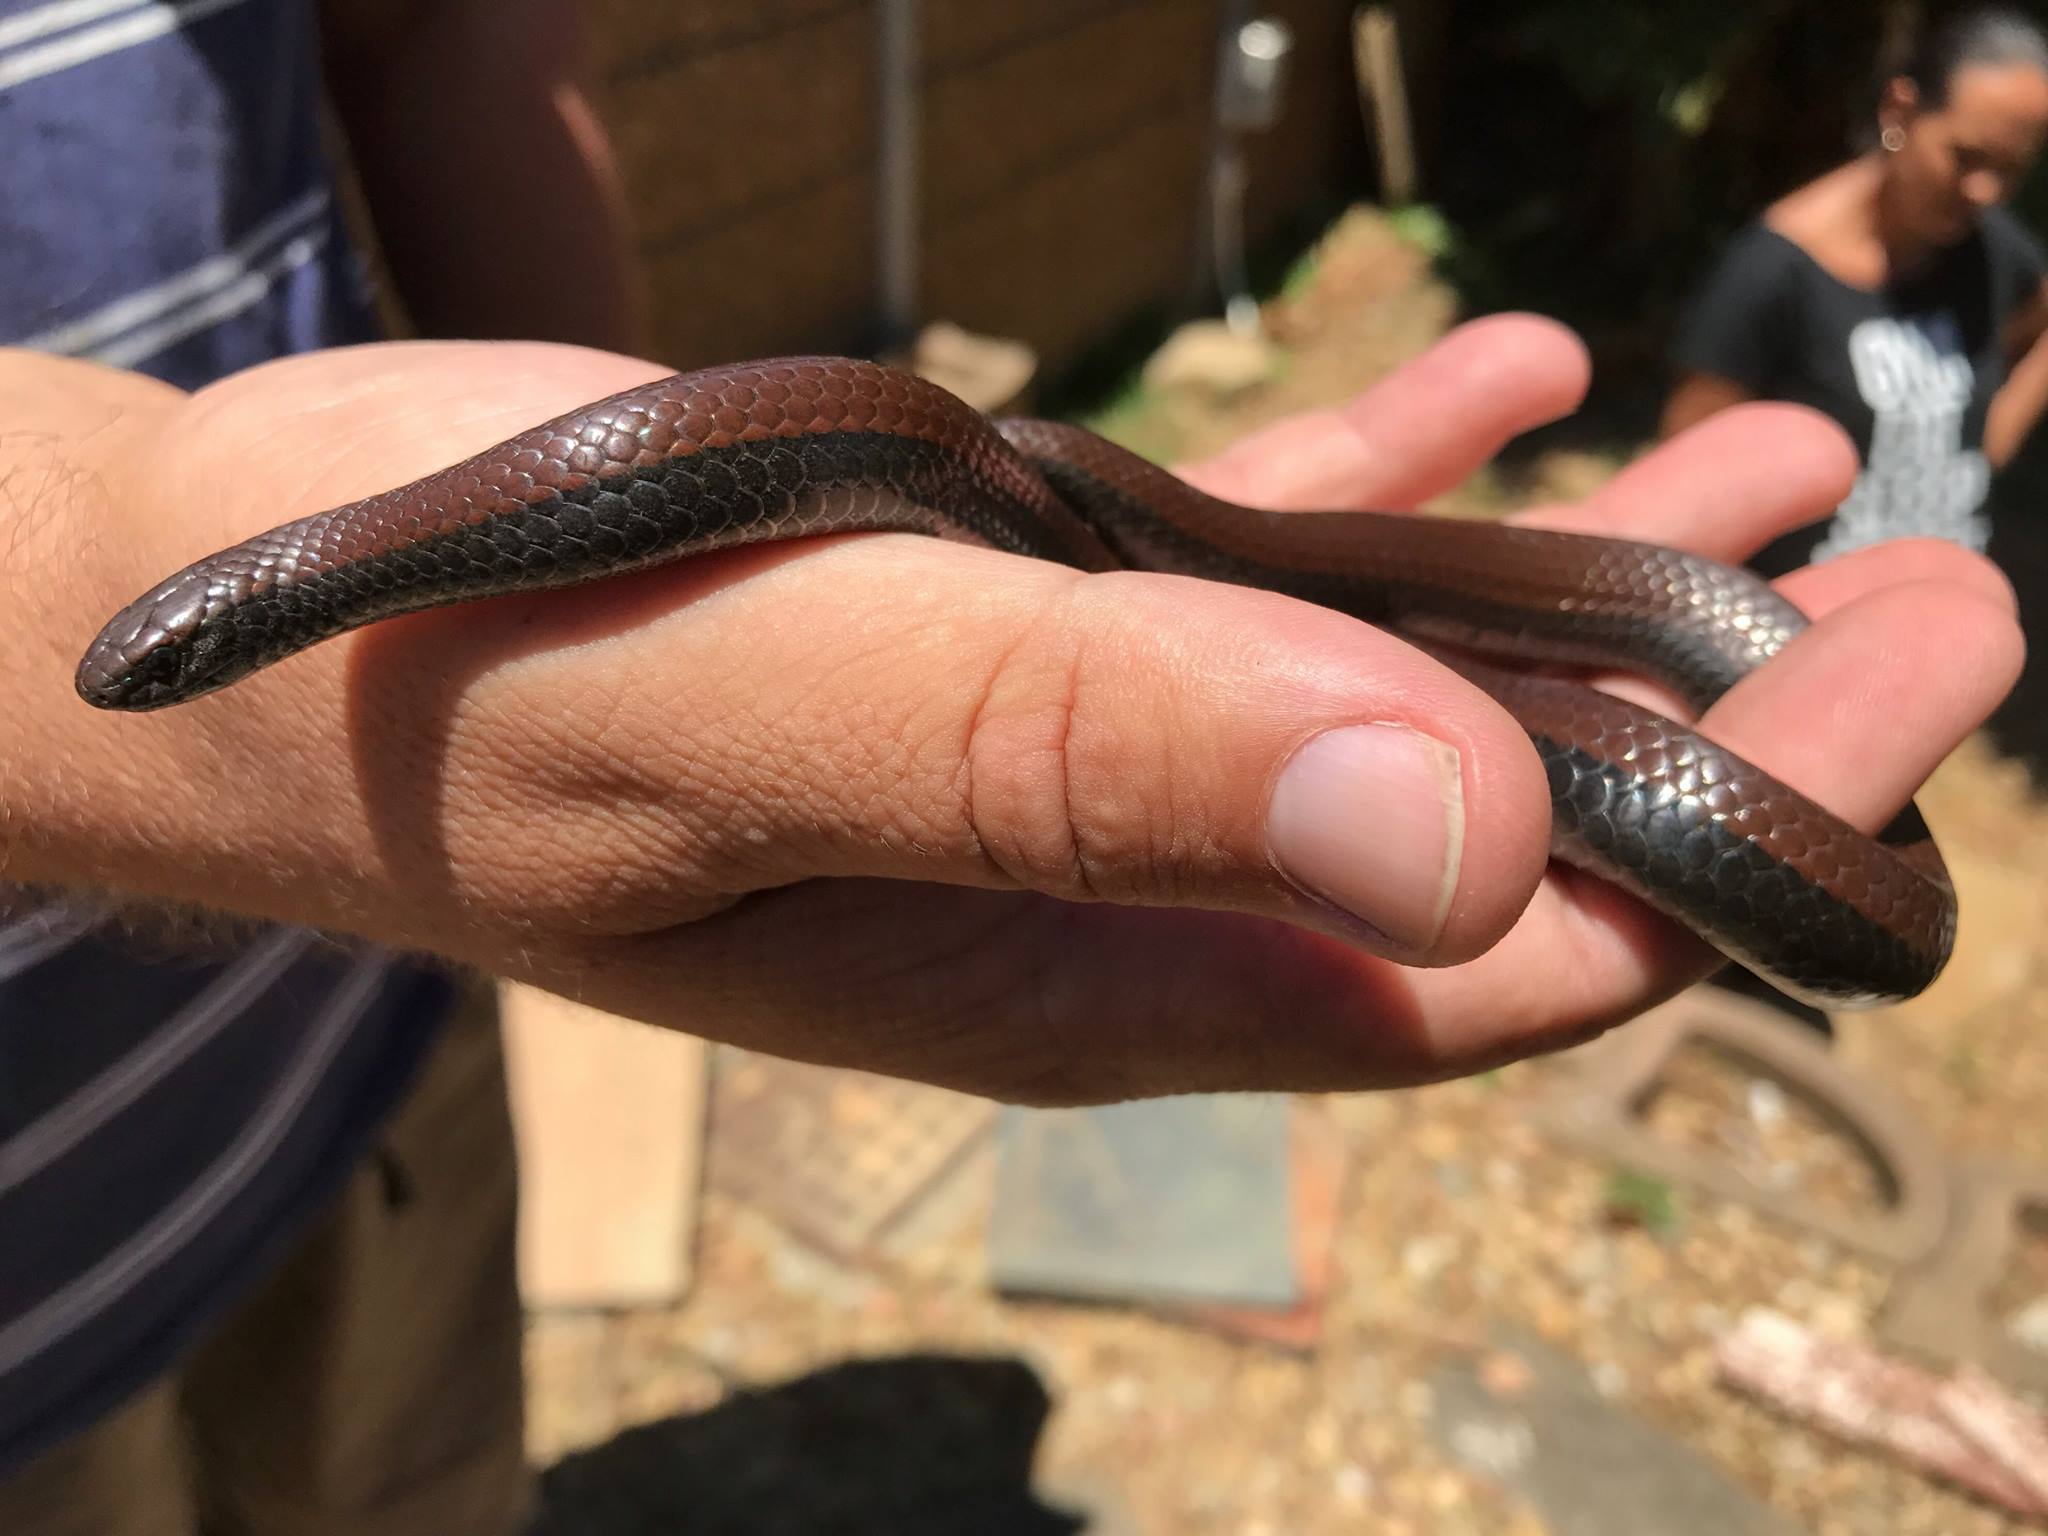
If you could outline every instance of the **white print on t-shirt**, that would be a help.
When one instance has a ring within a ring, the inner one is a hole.
[[[1979,512],[1989,490],[1989,466],[1980,450],[1962,448],[1962,426],[1974,384],[1974,371],[1953,315],[1945,311],[1923,319],[1874,318],[1857,324],[1849,336],[1849,354],[1860,394],[1876,413],[1867,465],[1814,552],[1816,561],[1884,540],[1912,536],[1939,537],[1982,552],[1988,541],[1989,519]]]

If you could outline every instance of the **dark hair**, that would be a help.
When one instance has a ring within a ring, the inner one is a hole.
[[[1913,84],[1923,105],[1936,110],[1947,104],[1949,91],[1958,72],[1971,65],[2030,65],[2048,74],[2048,38],[2034,21],[2016,9],[1989,5],[1950,15],[1925,30],[1897,72]]]

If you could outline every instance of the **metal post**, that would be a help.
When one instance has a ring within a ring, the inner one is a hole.
[[[1214,139],[1207,199],[1215,286],[1224,299],[1226,318],[1232,330],[1245,336],[1259,331],[1258,304],[1250,292],[1246,267],[1244,205],[1248,176],[1245,141],[1249,135],[1271,128],[1279,117],[1292,36],[1285,23],[1269,16],[1241,21],[1242,3],[1233,8],[1233,21],[1224,34],[1216,86]]]
[[[879,109],[876,224],[879,319],[885,347],[905,345],[916,332],[918,317],[918,278],[921,94],[918,75],[919,7],[917,0],[877,0],[878,45],[877,88]]]

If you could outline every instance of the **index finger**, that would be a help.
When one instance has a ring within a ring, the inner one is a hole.
[[[1190,482],[1213,495],[1251,505],[1286,510],[1407,510],[1461,483],[1513,437],[1574,411],[1584,397],[1591,367],[1583,345],[1567,327],[1537,316],[1509,314],[1467,323],[1348,403],[1295,415],[1242,438],[1209,461],[1180,470]]]
[[[1726,561],[1742,561],[1782,533],[1825,517],[1851,492],[1858,470],[1857,451],[1840,428],[1817,412],[1787,403],[1756,403],[1726,409],[1628,464],[1581,503],[1530,509],[1509,519],[1530,526],[1671,545]]]

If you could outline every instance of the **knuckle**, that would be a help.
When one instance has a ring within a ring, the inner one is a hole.
[[[1158,697],[1155,639],[1141,622],[1132,622],[1114,606],[1115,591],[1102,592],[1116,618],[1106,624],[1091,588],[1114,588],[1116,577],[1091,577],[1071,589],[1070,601],[1040,616],[997,661],[969,720],[962,757],[965,813],[977,845],[995,868],[1022,885],[1068,899],[1124,903],[1170,901],[1190,885],[1212,842],[1197,823],[1203,798],[1175,780],[1171,700]]]

